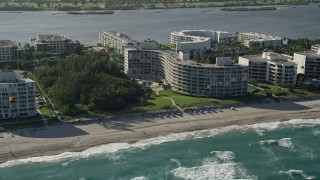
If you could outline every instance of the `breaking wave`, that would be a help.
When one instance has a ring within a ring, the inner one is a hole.
[[[170,172],[176,177],[186,179],[200,180],[211,179],[219,180],[226,179],[256,179],[258,178],[252,175],[248,175],[251,174],[243,167],[238,163],[234,163],[235,154],[230,151],[214,151],[210,153],[214,156],[208,157],[204,159],[201,166],[191,167],[178,167]]]
[[[289,121],[281,122],[264,123],[251,125],[234,125],[216,129],[202,130],[189,132],[179,133],[173,133],[168,135],[152,138],[141,140],[133,144],[125,143],[113,143],[90,148],[85,150],[81,152],[65,152],[61,154],[57,155],[49,156],[33,157],[24,159],[13,160],[0,164],[0,168],[11,167],[16,165],[20,165],[32,163],[49,162],[53,162],[71,160],[77,159],[86,158],[103,154],[113,155],[112,154],[121,150],[125,150],[135,148],[145,148],[152,145],[156,145],[168,142],[191,139],[203,138],[208,137],[212,137],[234,131],[244,131],[257,130],[261,131],[272,130],[283,127],[293,126],[295,127],[315,125],[320,125],[320,119],[308,119],[304,120],[300,119],[294,119]],[[228,166],[233,166],[232,163]],[[284,142],[287,140],[283,140]]]

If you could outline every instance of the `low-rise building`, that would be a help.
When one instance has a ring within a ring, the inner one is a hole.
[[[15,42],[10,40],[0,40],[0,61],[7,62],[11,62],[16,61],[25,60],[26,58],[23,48],[22,49],[20,45]]]
[[[16,72],[0,72],[0,119],[18,118],[23,117],[27,117],[36,116],[35,89],[35,82],[32,80],[23,77],[19,74],[14,73]]]
[[[224,31],[204,30],[181,30],[177,31],[171,32],[170,39],[171,44],[172,44],[176,45],[176,50],[179,51],[186,51],[192,54],[198,52],[203,52],[211,48],[211,44],[215,42],[224,42],[228,41],[229,33]]]
[[[243,32],[245,33],[240,33],[238,37],[240,40],[244,41],[244,45],[250,48],[273,48],[282,47],[283,43],[283,38],[281,37],[276,37],[269,35],[256,33],[254,32]]]
[[[320,77],[320,49],[316,50],[318,51],[314,51],[298,52],[294,53],[293,60],[296,64],[297,62],[297,70],[298,74],[304,74],[306,78],[312,78],[319,79]]]
[[[284,87],[292,87],[296,85],[297,67],[296,63],[292,62],[292,56],[284,55],[271,52],[265,52],[261,55],[250,55],[239,57],[238,63],[249,67],[249,79],[253,79],[258,81],[267,82]]]
[[[60,54],[73,52],[75,49],[75,42],[69,38],[63,35],[53,34],[55,35],[38,35],[34,42],[35,49],[38,51],[44,52],[47,53],[47,52],[56,53]]]
[[[248,68],[242,65],[232,64],[231,58],[219,58],[216,60],[216,64],[203,64],[197,63],[189,59],[188,53],[170,51],[150,50],[145,50],[137,48],[125,48],[124,54],[125,64],[125,73],[133,78],[165,80],[166,84],[170,85],[171,89],[178,92],[196,96],[209,96],[213,97],[234,96],[247,95],[247,78]]]

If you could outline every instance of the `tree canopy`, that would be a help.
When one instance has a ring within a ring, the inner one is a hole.
[[[73,109],[76,104],[86,105],[92,109],[109,110],[118,109],[124,107],[125,105],[139,101],[144,94],[142,87],[135,81],[130,79],[123,73],[120,70],[116,63],[112,62],[108,54],[101,52],[89,52],[82,55],[69,55],[65,60],[61,60],[57,63],[52,65],[45,65],[38,68],[34,73],[37,80],[42,87],[48,94],[51,98],[56,108],[59,108],[62,113],[67,114],[74,114]]]

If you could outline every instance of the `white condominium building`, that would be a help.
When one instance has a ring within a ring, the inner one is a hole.
[[[316,44],[311,46],[311,51],[313,51],[318,52],[316,51],[320,50],[320,44]]]
[[[297,69],[298,74],[304,74],[306,78],[311,78],[320,79],[320,49],[316,50],[318,51],[314,51],[300,52],[294,53],[293,60],[293,61],[297,63],[298,71]]]
[[[192,54],[196,52],[203,52],[211,48],[211,44],[215,42],[226,42],[229,36],[229,33],[224,31],[204,30],[181,30],[177,31],[171,32],[171,44],[177,45],[176,46],[176,50],[179,51],[186,51]]]
[[[35,41],[34,42],[35,49],[38,51],[44,52],[59,53],[59,54],[73,52],[75,47],[75,42],[69,38],[63,35],[53,34],[55,35],[38,35]]]
[[[297,71],[297,67],[296,63],[292,62],[292,56],[284,55],[271,52],[263,52],[262,56],[258,55],[250,55],[239,57],[238,63],[249,67],[249,79],[252,79],[264,82],[267,82],[284,87],[290,87],[295,86],[296,82]]]
[[[34,81],[26,78],[20,77],[22,75],[11,72],[0,72],[0,119],[17,118],[21,117],[25,117],[36,116],[35,90],[35,85]]]
[[[9,40],[0,40],[0,61],[7,62],[19,61],[20,60],[25,60],[26,57],[24,51],[16,42]]]
[[[161,80],[165,79],[171,87],[172,90],[182,93],[198,96],[209,96],[213,97],[234,96],[247,95],[247,79],[248,67],[241,65],[236,65],[232,64],[231,58],[218,58],[216,64],[200,64],[190,60],[188,53],[154,50],[144,50],[136,48],[125,48],[124,54],[125,60],[125,73],[131,77],[136,78],[155,78]]]
[[[135,41],[125,34],[124,34],[120,32],[108,31],[109,32],[105,32],[99,33],[99,43],[103,46],[111,48],[113,48],[115,51],[116,52],[120,54],[123,54],[124,50],[124,46],[125,47],[129,45],[134,45]]]
[[[245,33],[240,33],[238,38],[244,41],[244,45],[250,48],[271,48],[282,47],[283,43],[283,38],[279,37],[275,37],[270,35],[261,34],[253,32],[243,32]]]

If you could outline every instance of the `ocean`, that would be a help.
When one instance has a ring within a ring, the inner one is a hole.
[[[80,152],[67,152],[54,156],[48,156],[9,161],[0,165],[0,179],[29,179],[35,180],[56,179],[60,180],[65,179],[85,180],[94,179],[128,180],[175,179],[279,179],[320,179],[320,147],[319,143],[320,137],[320,119],[296,119],[289,121],[237,126],[229,126],[223,128],[171,134],[164,136],[141,140],[133,144],[121,143],[114,143],[91,148]]]

